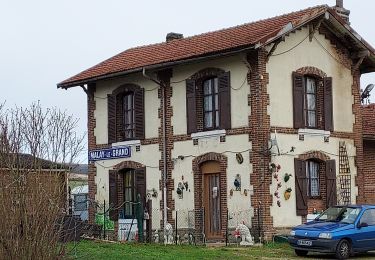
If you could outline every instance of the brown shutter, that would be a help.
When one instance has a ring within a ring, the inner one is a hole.
[[[135,175],[136,193],[136,197],[137,197],[139,193],[141,196],[141,202],[143,203],[143,207],[145,205],[146,197],[146,168],[144,167],[135,170]]]
[[[329,131],[333,131],[333,104],[332,85],[332,79],[331,77],[327,77],[325,78],[324,79],[324,112],[325,126],[325,130]]]
[[[187,133],[189,134],[197,132],[196,111],[196,101],[195,84],[195,80],[190,79],[186,79],[186,95],[187,123]]]
[[[336,176],[336,164],[335,160],[329,160],[327,161],[326,162],[326,171],[327,199],[327,207],[333,206],[337,204],[337,195]]]
[[[218,77],[219,93],[219,112],[220,120],[219,122],[220,128],[225,129],[230,129],[231,127],[231,98],[230,77],[230,72],[226,72],[224,73]]]
[[[306,165],[304,161],[297,159],[294,160],[295,169],[295,173],[296,193],[296,211],[298,216],[303,216],[307,215],[308,211],[307,199],[307,190],[306,169]]]
[[[303,75],[295,72],[294,71],[292,76],[293,78],[293,112],[294,128],[302,128],[305,126],[304,119],[304,86],[305,84]]]
[[[107,95],[108,115],[108,143],[110,144],[116,142],[116,96],[111,94]]]
[[[144,106],[144,88],[140,88],[134,91],[134,99],[135,119],[135,135],[137,139],[144,139],[145,137],[145,125]]]
[[[118,209],[114,209],[114,208],[118,207],[118,203],[117,184],[117,171],[113,170],[109,170],[109,208],[113,209],[111,210],[109,211],[109,215],[110,219],[115,221],[118,220]]]

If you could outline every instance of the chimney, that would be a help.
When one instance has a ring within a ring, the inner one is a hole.
[[[350,11],[344,8],[343,0],[336,0],[336,6],[334,8],[336,12],[346,23],[350,25],[349,19]]]
[[[171,32],[167,34],[166,37],[166,41],[169,42],[173,40],[181,39],[183,38],[183,34]]]

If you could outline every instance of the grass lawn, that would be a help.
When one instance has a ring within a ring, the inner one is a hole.
[[[237,247],[233,246],[229,247],[214,247],[192,246],[168,246],[152,244],[108,243],[104,242],[84,241],[80,241],[75,248],[74,244],[70,244],[68,248],[69,253],[68,258],[71,259],[135,259],[139,260],[144,259],[172,259],[176,260],[185,259],[229,259],[233,260],[242,259],[301,259],[294,255],[293,251],[288,244],[282,243],[271,243],[261,247]],[[321,255],[310,255],[306,259],[335,259],[331,256]],[[375,254],[370,255],[366,255],[355,257],[359,259],[375,259]]]

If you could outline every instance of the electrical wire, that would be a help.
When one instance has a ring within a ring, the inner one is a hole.
[[[113,164],[112,166],[106,166],[102,164],[97,161],[95,161],[95,165],[96,164],[100,166],[105,169],[113,168]],[[159,166],[154,166],[144,165],[146,168],[159,169]]]
[[[305,41],[310,35],[310,34],[309,32],[305,38],[304,38],[297,44],[291,48],[287,50],[280,53],[270,55],[273,56],[277,56],[285,54],[291,51],[297,47]]]

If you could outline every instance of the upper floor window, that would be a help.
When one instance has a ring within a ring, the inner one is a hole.
[[[218,79],[217,77],[203,81],[203,89],[204,111],[204,129],[208,129],[207,130],[220,127],[219,126],[219,105],[218,84]]]
[[[316,99],[317,94],[316,89],[316,80],[310,77],[306,77],[305,101],[305,107],[304,105],[305,113],[305,126],[311,128],[316,128],[317,126],[317,114],[316,105],[317,97]]]
[[[130,92],[131,93],[126,93],[122,98],[123,121],[123,134],[125,139],[130,139],[135,137],[135,133],[134,106],[134,93]]]
[[[116,89],[113,93],[108,95],[108,143],[112,143],[135,139],[144,139],[144,90],[138,86],[131,84],[126,84]]]
[[[230,80],[230,73],[218,69],[212,68],[210,69],[206,69],[198,72],[189,79],[186,80],[186,97],[187,119],[187,131],[189,134],[197,132],[218,129],[230,129],[231,125],[231,113]]]
[[[293,114],[294,128],[313,128],[330,131],[333,131],[333,111],[332,88],[332,78],[329,77],[321,78],[313,76],[304,75],[294,72],[293,75]]]

